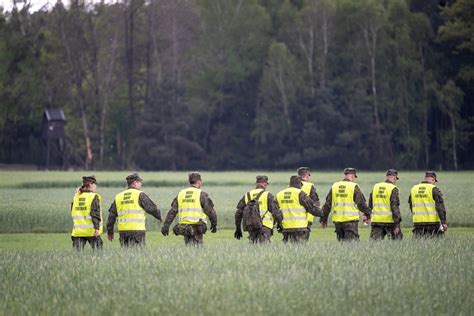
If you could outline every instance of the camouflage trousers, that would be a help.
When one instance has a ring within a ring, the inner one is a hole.
[[[298,231],[290,232],[292,231],[287,232],[283,232],[283,242],[287,243],[288,242],[297,243],[306,242],[307,240],[306,235],[307,237],[307,231],[303,230],[302,231]]]
[[[379,225],[372,223],[371,230],[370,239],[375,240],[383,240],[387,235],[389,239],[394,240],[402,240],[403,238],[403,234],[401,230],[399,234],[394,236],[393,231],[396,227],[395,225]]]
[[[338,241],[358,241],[359,239],[358,228],[358,221],[350,221],[348,222],[335,222],[335,231],[337,238]]]
[[[205,235],[196,233],[193,235],[185,235],[184,237],[185,245],[188,246],[199,246],[203,244],[203,236]]]
[[[120,238],[119,238],[121,246],[123,247],[127,247],[144,246],[145,244],[145,231],[126,231],[124,232],[120,232],[119,234]]]
[[[86,243],[88,242],[94,250],[96,249],[100,250],[103,246],[103,242],[100,236],[98,237],[75,237],[71,236],[73,248],[74,249],[79,251],[84,249]]]
[[[443,237],[444,235],[444,231],[440,231],[439,229],[441,224],[437,223],[435,224],[431,224],[415,225],[413,231],[413,236],[416,238],[426,238]]]
[[[306,240],[309,240],[310,235],[311,231],[311,228],[313,224],[313,222],[308,222],[307,231],[305,237]]]
[[[261,243],[270,242],[270,241],[272,234],[272,230],[266,227],[263,227],[261,230],[255,231],[250,232],[248,238],[251,243]]]

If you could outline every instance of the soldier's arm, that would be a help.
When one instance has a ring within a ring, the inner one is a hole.
[[[282,212],[281,211],[278,205],[274,196],[270,193],[269,192],[267,202],[269,210],[278,226],[280,226],[282,222],[283,218]]]
[[[322,208],[323,215],[320,220],[321,223],[327,223],[328,221],[329,214],[331,210],[332,198],[332,187],[327,194],[325,203]]]
[[[372,211],[373,208],[373,202],[372,191],[369,195],[369,199],[368,206]]]
[[[100,215],[100,204],[98,196],[96,195],[93,200],[92,202],[90,214],[91,218],[93,223],[94,229],[98,230],[100,227],[101,216]]]
[[[442,224],[446,224],[446,212],[444,204],[444,200],[441,192],[439,188],[435,187],[434,187],[432,191],[432,195],[434,200],[435,200],[435,207],[439,217]]]
[[[321,217],[323,215],[320,207],[315,205],[314,201],[307,195],[303,192],[301,191],[299,195],[299,200],[300,204],[304,207],[306,211],[315,216]]]
[[[390,199],[390,203],[392,214],[393,219],[396,226],[400,226],[399,225],[402,219],[401,218],[400,205],[399,192],[398,188],[394,188],[391,194]]]
[[[107,229],[108,235],[113,235],[114,231],[114,227],[116,220],[117,215],[117,211],[115,201],[113,201],[108,211],[109,214],[108,217]]]
[[[245,195],[238,203],[236,207],[235,218],[235,225],[237,230],[241,229],[241,225],[243,216],[243,209],[245,206]]]
[[[413,212],[412,206],[411,193],[408,198],[408,202],[410,211]]]
[[[320,207],[320,200],[315,187],[314,184],[311,188],[309,196],[313,201],[316,206]]]
[[[354,192],[354,200],[359,210],[367,216],[367,218],[370,218],[371,212],[367,205],[366,200],[363,194],[358,185],[356,185]]]
[[[141,192],[139,196],[139,204],[146,212],[154,217],[160,221],[162,221],[161,212],[157,207],[155,203],[143,192]]]
[[[214,205],[213,201],[209,198],[208,194],[202,191],[201,190],[201,194],[200,199],[201,205],[206,215],[208,216],[212,226],[217,226],[217,215],[214,209]]]
[[[178,206],[177,197],[175,197],[171,204],[171,207],[167,214],[165,221],[163,225],[164,228],[168,228],[171,224],[176,216],[178,212]]]

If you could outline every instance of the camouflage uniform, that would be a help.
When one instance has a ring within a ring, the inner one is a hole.
[[[413,231],[414,237],[441,237],[444,235],[444,231],[440,229],[440,222],[434,223],[415,223]],[[437,187],[432,188],[432,195],[435,202],[435,208],[438,215],[442,224],[446,224],[446,211],[443,196],[441,190]],[[412,212],[412,204],[411,193],[408,199],[410,209]],[[422,181],[422,183],[430,183],[426,181]]]
[[[314,202],[317,207],[320,207],[320,200],[315,187],[316,186],[312,185],[310,191],[309,196]],[[298,174],[300,177],[306,174],[310,174],[308,175],[311,176],[309,167],[301,167],[297,169]],[[313,223],[308,221],[308,229],[305,237],[308,241],[310,236],[311,230]],[[300,181],[304,182],[304,179]]]
[[[89,237],[77,237],[71,236],[73,248],[77,250],[82,250],[87,242],[90,244],[93,249],[102,249],[103,246],[103,242],[100,236],[96,237],[93,236]],[[97,231],[100,227],[101,216],[100,211],[100,204],[99,200],[97,196],[95,196],[92,202],[90,214],[94,227]],[[87,190],[82,191],[85,192],[91,192],[93,191]],[[73,203],[71,203],[71,210],[72,212]]]
[[[145,231],[139,230],[135,231],[119,231],[121,246],[125,247],[130,246],[141,246],[145,245]],[[157,207],[155,203],[142,191],[139,195],[139,204],[145,211],[147,213],[151,215],[160,221],[162,220],[160,211]],[[114,200],[109,209],[109,214],[107,228],[108,234],[113,236],[114,230],[114,226],[118,215],[115,200]]]
[[[186,245],[199,245],[203,244],[203,236],[207,230],[206,224],[202,221],[201,224],[177,224],[182,226],[185,232],[184,239]],[[201,190],[200,199],[200,203],[203,210],[211,222],[211,226],[217,227],[217,215],[214,209],[214,205],[213,201],[209,198],[208,194]],[[176,196],[173,201],[171,205],[171,209],[169,210],[164,223],[162,231],[168,231],[171,224],[178,213],[178,196]]]
[[[388,238],[394,240],[399,240],[403,239],[403,235],[401,231],[397,236],[393,232],[395,228],[400,228],[401,216],[400,209],[399,190],[395,187],[392,192],[390,198],[390,208],[392,212],[392,217],[395,223],[371,223],[371,231],[370,238],[374,240],[383,240],[388,234]],[[373,204],[372,191],[369,197],[369,208],[373,210]],[[386,183],[392,183],[387,180]]]
[[[335,227],[335,232],[337,236],[337,240],[341,241],[350,240],[359,240],[358,227],[358,220],[353,221],[343,222],[338,222],[334,223]],[[355,187],[353,199],[358,209],[362,212],[370,219],[371,212],[366,203],[366,200],[358,185]],[[323,215],[320,221],[322,223],[327,223],[329,214],[331,212],[332,202],[332,188],[331,188],[326,198],[326,201],[322,209]],[[342,181],[350,181],[345,179]]]
[[[253,243],[258,243],[269,242],[271,237],[273,234],[273,230],[267,227],[263,226],[261,231],[250,231],[248,239]],[[267,199],[268,210],[272,215],[274,220],[280,227],[282,219],[282,214],[274,197],[271,193],[268,193],[268,201]],[[243,217],[243,210],[246,206],[245,199],[245,194],[238,203],[236,208],[235,219],[236,231],[241,231],[241,225]],[[264,189],[266,188],[257,183],[256,189]]]

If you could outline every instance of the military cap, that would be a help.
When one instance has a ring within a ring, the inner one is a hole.
[[[299,167],[297,170],[298,175],[303,176],[301,175],[309,174],[311,177],[310,168],[308,167]]]
[[[96,181],[95,175],[91,175],[89,176],[84,176],[82,177],[83,183],[83,184],[88,183],[93,183],[97,184],[97,179]]]
[[[268,183],[268,177],[265,175],[257,175],[256,178],[256,182],[264,182]]]
[[[140,182],[144,180],[137,174],[139,173],[134,173],[126,177],[126,180],[128,184],[130,184],[134,182],[135,181],[140,181]]]
[[[201,176],[199,172],[190,172],[188,175],[189,183],[194,183],[199,180],[201,180]]]
[[[289,185],[293,187],[300,188],[301,188],[302,184],[301,179],[298,175],[294,175],[290,177],[290,180]]]
[[[431,177],[435,179],[435,182],[438,182],[436,173],[433,171],[426,171],[425,176],[426,177]]]
[[[386,176],[396,176],[397,181],[399,179],[398,176],[398,171],[395,169],[388,169],[386,173]]]
[[[344,170],[344,174],[354,174],[357,179],[357,170],[354,168],[345,168]]]

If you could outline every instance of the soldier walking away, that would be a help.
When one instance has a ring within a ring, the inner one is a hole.
[[[301,167],[297,169],[298,176],[299,175],[302,182],[302,191],[308,195],[313,201],[316,206],[320,208],[320,202],[319,197],[316,191],[314,184],[310,182],[309,181],[311,177],[310,168],[308,167]],[[307,241],[309,239],[314,218],[313,214],[308,213],[307,215],[308,219],[308,229],[306,237]]]
[[[307,238],[308,224],[307,213],[320,217],[322,214],[320,209],[308,195],[301,190],[302,185],[300,177],[296,175],[290,177],[289,187],[281,191],[277,195],[277,202],[283,215],[282,226],[277,229],[283,233],[283,242],[306,242]]]
[[[259,214],[257,219],[259,222],[258,228],[255,228],[249,231],[249,240],[253,243],[259,243],[270,242],[271,237],[273,234],[274,221],[276,221],[277,225],[281,227],[282,218],[282,214],[278,207],[274,197],[270,192],[266,191],[267,186],[269,185],[267,176],[263,175],[256,176],[256,185],[254,189],[246,193],[238,203],[236,208],[235,219],[236,231],[235,229],[234,237],[238,240],[242,238],[242,222],[244,215],[244,208],[248,205],[249,201],[257,199]],[[247,226],[251,226],[246,224],[245,222],[251,219],[244,219],[244,231],[248,231]]]
[[[332,220],[335,225],[335,231],[338,241],[359,240],[358,227],[359,215],[359,211],[364,213],[363,221],[369,221],[371,212],[366,203],[366,199],[355,181],[357,177],[357,171],[353,168],[346,168],[344,171],[344,179],[333,184],[326,198],[326,201],[323,207],[323,215],[320,221],[322,228],[326,228],[329,214],[332,210]]]
[[[120,243],[122,247],[137,246],[145,246],[145,212],[151,215],[161,222],[161,213],[154,202],[149,198],[147,194],[141,191],[143,181],[136,172],[126,177],[128,188],[116,195],[114,202],[110,205],[107,228],[108,234],[108,240],[112,241],[114,237],[114,226],[116,221],[120,238]]]
[[[101,196],[96,192],[97,186],[95,175],[81,177],[83,181],[82,186],[78,188],[71,204],[71,214],[73,222],[73,228],[71,236],[73,248],[77,250],[82,250],[87,242],[90,244],[93,249],[102,249],[103,245],[103,242],[100,236],[102,234],[103,230],[102,214],[100,205],[101,203]]]
[[[201,175],[197,172],[191,172],[188,176],[190,187],[181,190],[171,203],[171,208],[168,212],[167,216],[161,231],[164,236],[169,235],[169,228],[177,214],[179,220],[178,224],[174,226],[173,231],[175,235],[184,235],[184,240],[186,245],[199,245],[203,244],[203,236],[207,230],[206,219],[209,218],[211,224],[210,229],[212,233],[217,233],[217,217],[212,200],[209,198],[208,194],[201,190],[202,182]]]
[[[371,231],[370,238],[373,240],[383,240],[388,234],[388,238],[394,240],[401,240],[403,237],[400,227],[401,218],[400,207],[399,191],[396,185],[397,180],[399,180],[397,170],[393,169],[389,169],[386,173],[386,178],[385,182],[381,182],[374,185],[373,189],[369,197],[369,207],[372,211],[371,220]]]
[[[434,185],[438,182],[436,173],[432,171],[426,171],[424,181],[412,187],[408,201],[411,212],[414,225],[413,234],[414,232],[414,237],[442,237],[449,227],[446,221],[446,212],[442,194],[439,188]]]

